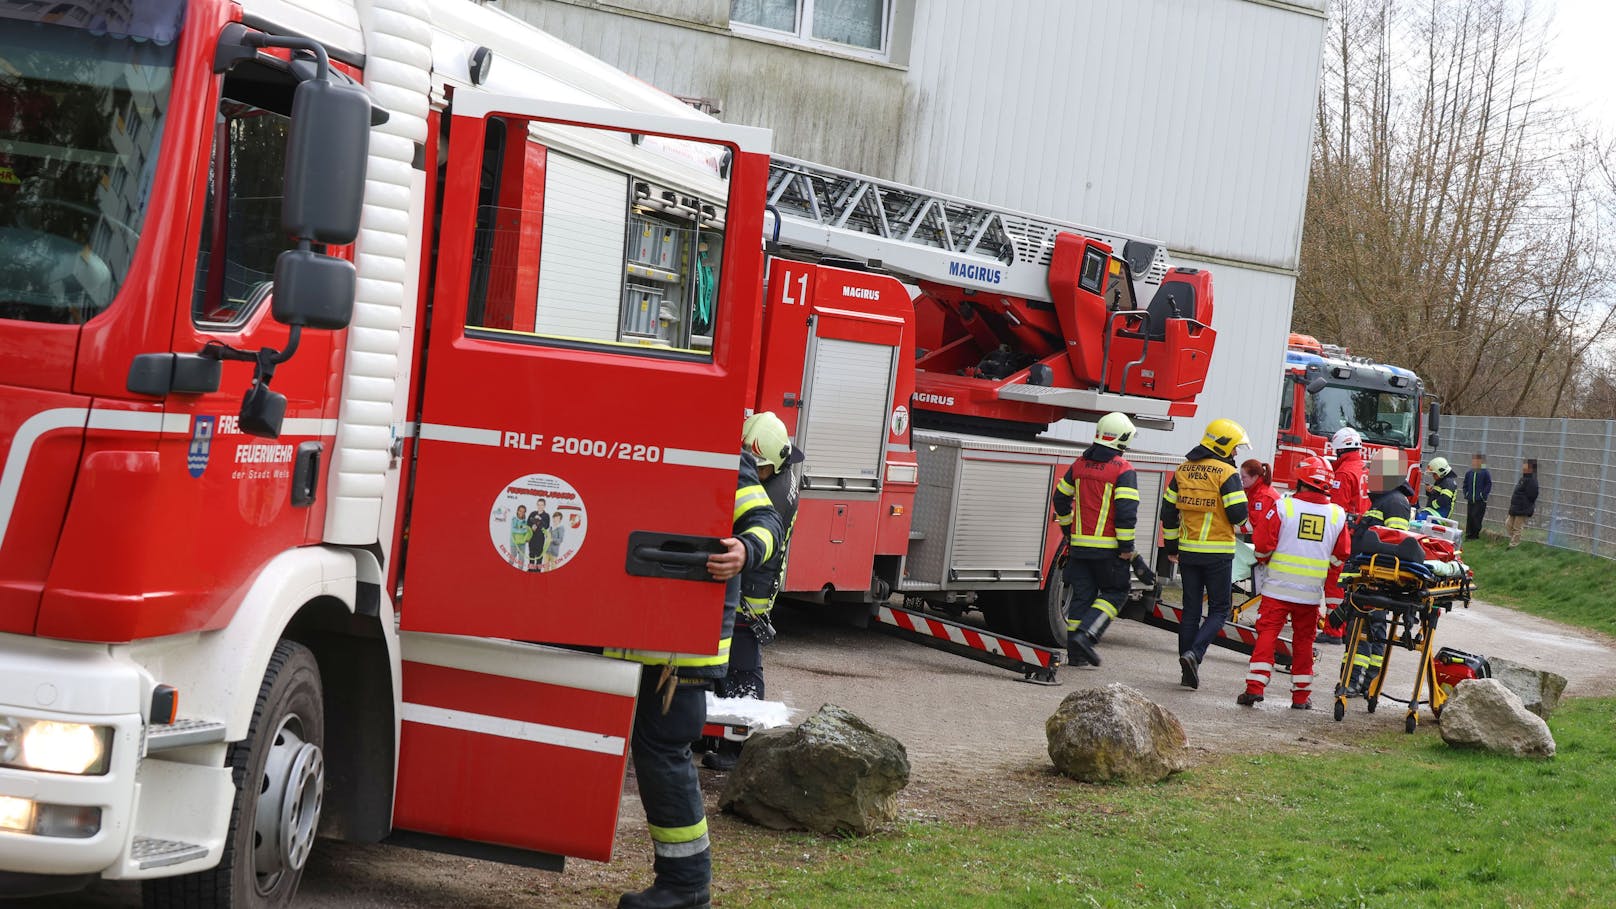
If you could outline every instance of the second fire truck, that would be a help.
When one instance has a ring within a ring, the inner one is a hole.
[[[1441,404],[1425,390],[1424,383],[1413,371],[1360,357],[1304,334],[1290,335],[1282,383],[1274,475],[1275,481],[1294,488],[1295,465],[1308,455],[1329,455],[1329,440],[1337,430],[1348,426],[1360,432],[1367,450],[1391,449],[1402,452],[1410,466],[1409,483],[1418,492],[1425,446],[1436,447]]]

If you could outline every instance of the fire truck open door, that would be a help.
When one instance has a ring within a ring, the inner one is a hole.
[[[744,404],[760,307],[763,194],[769,133],[680,115],[648,115],[460,91],[453,99],[432,308],[429,318],[400,612],[404,641],[402,738],[395,823],[402,830],[599,859],[609,857],[639,670],[629,663],[512,642],[716,653],[725,585],[705,576],[705,556],[730,534]]]

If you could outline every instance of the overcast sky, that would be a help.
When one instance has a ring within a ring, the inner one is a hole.
[[[1551,63],[1561,71],[1565,101],[1586,112],[1589,120],[1598,122],[1607,136],[1616,135],[1616,41],[1616,0],[1550,0],[1546,5],[1553,15],[1551,26]]]

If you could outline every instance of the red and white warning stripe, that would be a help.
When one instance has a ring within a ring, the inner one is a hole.
[[[1000,637],[973,627],[882,605],[876,608],[875,617],[878,622],[908,631],[948,641],[952,643],[1046,669],[1052,668],[1054,652],[1011,639]]]
[[[1226,621],[1219,633],[1220,638],[1240,646],[1249,654],[1255,646],[1258,637],[1255,628]],[[1182,623],[1182,608],[1158,600],[1152,613],[1158,618],[1177,625]],[[1292,655],[1290,640],[1281,636],[1276,643],[1276,657],[1282,657],[1288,662]]]

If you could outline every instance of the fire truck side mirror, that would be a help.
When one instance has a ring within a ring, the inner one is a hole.
[[[1316,394],[1324,390],[1328,384],[1327,379],[1323,376],[1318,376],[1307,383],[1306,390],[1309,394]]]
[[[1427,446],[1431,449],[1435,450],[1440,448],[1440,438],[1438,432],[1432,432],[1428,434],[1427,441]]]
[[[1428,428],[1433,434],[1440,430],[1440,419],[1441,415],[1440,402],[1433,400],[1429,403],[1428,412]]]
[[[352,262],[302,249],[283,251],[277,259],[273,284],[272,313],[276,320],[288,325],[330,330],[338,330],[347,327],[352,318],[356,288],[356,273]]]
[[[302,240],[338,245],[352,244],[358,234],[365,182],[372,111],[369,95],[357,85],[326,79],[312,79],[298,84],[294,94],[284,177],[285,189],[282,223],[287,233]]]

